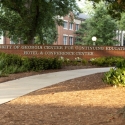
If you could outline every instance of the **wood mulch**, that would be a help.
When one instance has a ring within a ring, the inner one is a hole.
[[[124,111],[123,107],[125,106],[125,88],[118,88],[110,86],[105,84],[102,80],[104,73],[96,73],[98,74],[94,74],[77,78],[70,80],[65,81],[51,86],[46,87],[30,93],[26,95],[13,100],[7,103],[0,105],[0,125],[125,125]],[[28,73],[21,73],[12,75],[8,77],[8,80],[17,79],[17,78],[27,76],[37,74],[36,72],[32,72]],[[60,70],[67,70],[71,69],[71,70],[79,68],[92,68],[87,66],[85,67],[66,67]],[[48,73],[49,72],[53,72],[56,70],[49,70],[44,72]],[[2,80],[1,79],[5,79],[6,78],[1,78],[0,77],[0,82],[2,82]]]

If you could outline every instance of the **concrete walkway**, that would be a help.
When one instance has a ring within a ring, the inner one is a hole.
[[[82,69],[66,71],[57,72],[44,74],[36,75],[23,78],[6,82],[0,84],[0,104],[5,103],[20,96],[22,96],[26,94],[39,89],[42,88],[58,83],[64,81],[75,78],[92,74],[96,73],[109,71],[110,67],[106,68],[98,68],[86,69]]]

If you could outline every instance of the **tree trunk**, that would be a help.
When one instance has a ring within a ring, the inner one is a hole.
[[[32,38],[28,39],[27,44],[34,44],[34,37],[30,37]]]

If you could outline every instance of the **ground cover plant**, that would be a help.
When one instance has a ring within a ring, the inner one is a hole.
[[[116,63],[116,67],[115,68],[111,68],[110,71],[105,73],[104,76],[103,80],[104,82],[109,84],[113,86],[121,86],[125,87],[125,59],[123,59],[121,60]]]

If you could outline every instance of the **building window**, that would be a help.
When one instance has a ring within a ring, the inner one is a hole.
[[[80,30],[79,29],[79,24],[76,24],[76,31]]]
[[[63,28],[66,29],[68,28],[68,22],[64,21],[64,23]]]
[[[63,44],[66,45],[67,45],[67,36],[63,36]]]
[[[72,30],[73,30],[73,23],[70,23],[69,25],[69,29]]]
[[[73,45],[73,37],[69,37],[69,44],[72,45]]]

